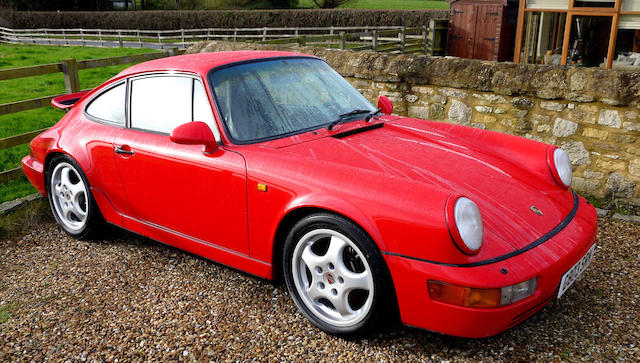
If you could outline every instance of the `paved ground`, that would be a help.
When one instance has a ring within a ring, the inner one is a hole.
[[[0,361],[63,360],[115,361],[146,360],[279,360],[283,361],[314,360],[374,361],[558,360],[619,360],[640,361],[640,253],[640,224],[603,220],[600,229],[599,248],[591,266],[562,299],[554,302],[522,324],[496,337],[480,340],[460,339],[412,329],[399,327],[381,334],[350,340],[328,336],[309,325],[294,307],[284,287],[260,280],[157,243],[115,232],[104,241],[86,242],[70,239],[54,225],[45,223],[40,229],[19,239],[0,241]]]

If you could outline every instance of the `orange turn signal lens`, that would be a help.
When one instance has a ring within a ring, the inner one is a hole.
[[[483,308],[496,307],[501,305],[501,288],[487,289],[480,289],[460,286],[438,281],[428,281],[428,289],[431,299],[445,303],[455,305],[468,307]]]

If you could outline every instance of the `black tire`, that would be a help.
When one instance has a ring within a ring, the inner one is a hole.
[[[50,207],[55,219],[58,224],[65,232],[74,237],[80,239],[88,239],[96,236],[103,225],[103,219],[91,192],[90,185],[83,171],[76,161],[67,155],[56,155],[49,163],[45,177],[45,183]],[[70,180],[72,185],[79,186],[81,181],[84,186],[84,198],[78,192],[80,203],[86,208],[80,208],[80,211],[86,212],[86,216],[83,221],[78,216],[76,221],[71,218],[66,218],[62,216],[61,203],[66,201],[55,190],[54,180],[57,168],[71,168],[75,173],[69,172]]]
[[[286,239],[282,255],[283,271],[288,290],[297,307],[308,320],[317,327],[330,334],[345,336],[367,334],[397,321],[397,310],[395,300],[395,294],[388,269],[375,243],[359,226],[340,216],[328,213],[308,215],[293,226]],[[311,255],[328,261],[333,237],[337,237],[338,241],[345,237],[353,243],[344,245],[339,254],[343,261],[335,263],[344,266],[340,268],[328,262],[318,262],[317,266],[309,267],[302,256],[305,246],[318,249],[320,253]],[[368,267],[373,280],[368,283],[374,290],[370,296],[370,290],[349,289],[346,287],[351,280],[346,276],[362,276]],[[344,296],[346,304],[353,310],[363,310],[351,320],[351,314],[345,314],[345,318],[329,300],[335,292],[334,299],[339,300]],[[316,294],[326,294],[317,299],[308,293],[313,288]],[[325,269],[321,275],[319,270],[309,271],[318,267]],[[358,275],[352,275],[344,271],[344,267]],[[321,255],[325,244],[327,244],[325,255]],[[327,234],[335,234],[335,236],[322,237]],[[361,256],[365,259],[367,263],[362,263]],[[361,307],[359,300],[365,300]],[[345,288],[340,291],[340,283]],[[360,295],[353,299],[353,294]]]

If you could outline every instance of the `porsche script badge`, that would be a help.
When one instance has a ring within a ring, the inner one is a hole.
[[[536,214],[540,216],[544,215],[543,214],[543,212],[539,209],[536,207],[532,205],[531,207],[530,205],[530,210]]]

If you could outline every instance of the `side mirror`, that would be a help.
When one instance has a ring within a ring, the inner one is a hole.
[[[389,115],[393,112],[393,105],[391,101],[384,95],[380,95],[378,101],[378,108],[381,109],[382,113]]]
[[[186,123],[177,127],[170,133],[170,140],[178,144],[193,145],[204,145],[204,152],[208,154],[215,152],[218,147],[213,134],[210,128],[206,123],[199,121],[195,121]]]

